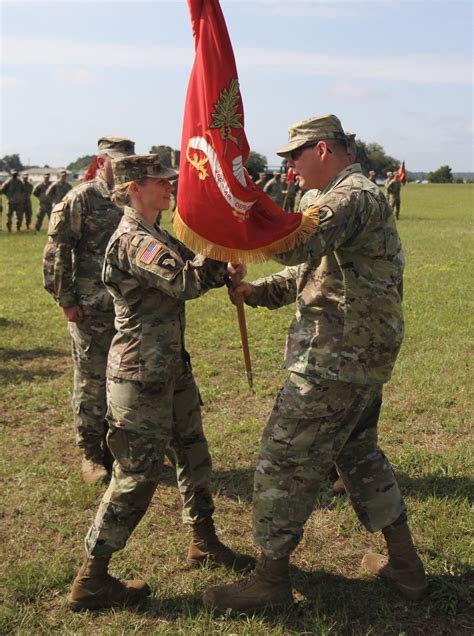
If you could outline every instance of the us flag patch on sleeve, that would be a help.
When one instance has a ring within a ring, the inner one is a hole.
[[[147,265],[151,264],[154,259],[163,247],[155,241],[150,241],[140,252],[138,258],[139,262]]]

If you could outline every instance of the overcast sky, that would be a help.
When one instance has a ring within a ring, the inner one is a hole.
[[[346,130],[355,131],[361,140],[381,142],[388,154],[406,161],[408,170],[431,170],[448,163],[455,171],[473,171],[473,95],[472,50],[473,2],[394,0],[327,2],[221,0],[236,58],[244,103],[247,135],[251,148],[267,156],[270,166],[280,163],[274,150],[286,141],[288,124],[316,114],[335,113],[340,117]],[[186,0],[56,2],[1,0],[2,70],[1,133],[0,156],[18,151],[24,163],[58,166],[95,151],[97,138],[105,134],[125,135],[136,141],[138,153],[148,152],[151,145],[164,144],[179,148],[185,91],[193,60],[193,45]]]

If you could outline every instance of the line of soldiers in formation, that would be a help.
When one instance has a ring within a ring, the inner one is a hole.
[[[38,208],[35,226],[36,231],[40,231],[45,217],[50,218],[52,209],[71,189],[71,185],[66,181],[67,171],[62,169],[57,176],[57,181],[51,182],[50,173],[46,172],[43,176],[43,181],[34,186],[30,181],[27,173],[23,173],[20,179],[17,170],[11,170],[9,178],[1,185],[0,193],[6,196],[8,202],[7,217],[7,231],[11,232],[14,218],[16,215],[16,228],[19,233],[25,220],[26,229],[30,230],[32,219],[32,213],[31,194],[38,199]],[[0,196],[0,214],[2,211]]]

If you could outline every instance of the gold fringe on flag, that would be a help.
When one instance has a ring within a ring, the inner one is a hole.
[[[306,242],[319,226],[319,208],[315,205],[311,205],[303,212],[300,225],[288,235],[268,245],[253,249],[237,249],[214,244],[201,236],[188,227],[182,219],[177,207],[173,216],[173,226],[177,236],[183,243],[196,253],[202,254],[215,260],[234,263],[257,263],[269,260],[275,254],[287,252]]]

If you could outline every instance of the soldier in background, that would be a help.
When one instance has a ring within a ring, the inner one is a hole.
[[[26,229],[29,230],[30,228],[32,217],[32,212],[31,195],[33,190],[33,186],[29,180],[27,173],[22,173],[22,182],[24,190],[23,195],[23,200],[22,206],[23,210],[22,215],[25,219]]]
[[[388,557],[373,553],[366,554],[361,564],[374,574],[391,579],[406,598],[417,601],[427,588],[424,568],[411,539],[406,510],[393,470],[377,443],[377,427],[382,401],[383,384],[389,380],[403,337],[403,316],[401,298],[404,257],[394,218],[382,191],[362,175],[360,164],[350,164],[344,131],[338,118],[331,114],[295,123],[289,129],[289,142],[276,153],[289,160],[304,189],[318,189],[319,226],[307,241],[290,252],[273,257],[287,266],[283,271],[250,283],[243,282],[230,294],[234,301],[242,297],[248,305],[275,309],[296,301],[297,313],[288,333],[285,366],[291,373],[279,393],[264,432],[254,477],[253,516],[254,539],[261,549],[254,576],[206,591],[203,598],[205,606],[221,611],[248,612],[293,602],[288,559],[302,539],[304,526],[311,513],[321,485],[334,462],[337,466],[359,519],[369,532],[382,531],[388,548]]]
[[[283,204],[284,198],[284,188],[283,184],[281,180],[281,173],[276,170],[273,174],[273,178],[268,181],[264,186],[263,191],[276,203],[280,206],[284,205]]]
[[[384,186],[387,192],[388,185],[392,179],[393,177],[393,173],[392,171],[388,171],[386,174],[386,180],[385,178]]]
[[[71,185],[67,181],[67,170],[61,170],[58,174],[57,181],[49,186],[46,195],[49,199],[52,207],[53,207],[62,200],[65,195],[71,190]]]
[[[11,176],[3,183],[1,192],[6,196],[8,201],[7,222],[7,231],[11,233],[13,216],[16,213],[16,225],[17,231],[20,231],[22,223],[23,211],[23,198],[24,188],[20,179],[18,179],[18,173],[15,169],[10,171]]]
[[[265,172],[261,172],[260,174],[259,172],[259,177],[256,181],[255,183],[263,190],[266,182],[267,180],[267,176]]]
[[[106,247],[122,216],[122,210],[110,199],[113,186],[112,159],[134,154],[134,142],[121,137],[104,137],[98,140],[98,172],[96,178],[80,184],[72,190],[53,208],[48,229],[48,241],[44,250],[43,265],[44,286],[61,308],[68,323],[68,331],[71,339],[74,370],[72,405],[73,409],[77,444],[82,451],[82,476],[86,484],[106,479],[110,465],[105,439],[107,431],[106,414],[106,368],[108,351],[115,332],[113,302],[102,282],[102,267]],[[62,182],[56,182],[55,196],[60,197],[59,187]],[[46,190],[48,197],[53,185]]]
[[[51,202],[46,193],[51,184],[50,177],[50,173],[45,173],[43,176],[43,181],[37,184],[34,188],[32,193],[38,200],[38,205],[35,229],[38,233],[40,231],[45,215],[49,220],[51,213],[51,208],[52,210]]]
[[[117,331],[110,349],[107,371],[108,417],[110,424],[107,441],[115,460],[111,482],[103,497],[85,541],[86,559],[74,581],[69,599],[70,609],[79,610],[138,603],[150,592],[145,581],[119,581],[108,574],[108,565],[113,554],[122,549],[145,513],[157,487],[166,449],[171,445],[176,457],[175,469],[183,504],[183,522],[193,530],[186,563],[193,568],[207,564],[220,565],[240,572],[254,567],[255,559],[235,553],[218,539],[213,522],[214,505],[209,487],[211,459],[202,425],[199,394],[185,347],[185,303],[225,283],[228,271],[226,264],[195,254],[155,223],[159,213],[168,209],[176,171],[161,164],[159,154],[126,157],[113,162],[117,202],[125,205],[123,217],[107,248],[102,278],[115,304],[117,319]],[[245,273],[242,267],[230,274]]]
[[[398,220],[400,215],[401,199],[400,195],[401,193],[401,182],[397,178],[397,174],[392,174],[391,178],[386,183],[386,190],[387,194],[388,202],[397,220]]]
[[[368,178],[371,182],[376,183],[376,173],[374,170],[370,170],[368,174]]]

